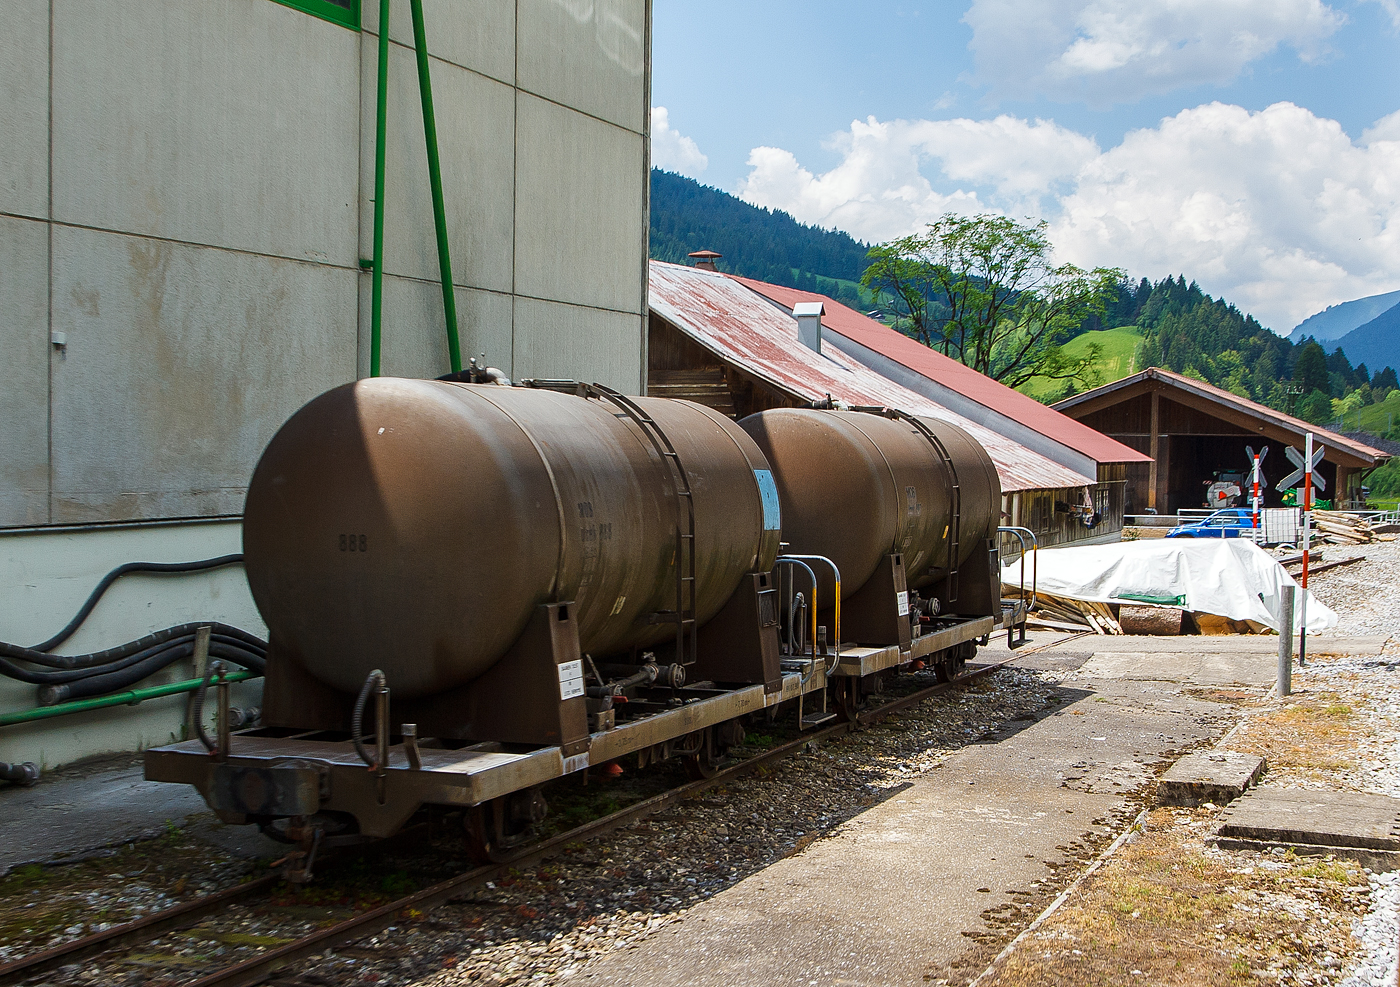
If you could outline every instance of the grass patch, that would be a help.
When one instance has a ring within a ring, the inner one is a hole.
[[[1348,862],[1253,854],[1208,853],[1199,837],[1213,825],[1213,814],[1205,810],[1156,809],[1149,816],[1146,831],[1124,847],[988,979],[999,987],[1048,987],[1133,984],[1220,987],[1277,980],[1281,971],[1310,971],[1345,957],[1354,948],[1349,932],[1352,918],[1365,908],[1365,879],[1358,865]]]
[[[1288,705],[1250,717],[1242,727],[1234,744],[1236,749],[1266,757],[1270,772],[1296,772],[1302,776],[1313,778],[1356,769],[1355,750],[1357,740],[1371,732],[1361,722],[1354,709],[1334,693],[1299,694]]]

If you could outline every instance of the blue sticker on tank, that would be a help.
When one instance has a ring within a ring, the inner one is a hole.
[[[781,531],[780,509],[778,495],[772,473],[768,470],[754,470],[755,477],[758,484],[762,503],[763,517],[763,530],[768,531]]]

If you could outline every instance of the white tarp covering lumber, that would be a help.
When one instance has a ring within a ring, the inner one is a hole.
[[[1246,539],[1219,539],[1146,540],[1095,546],[1045,549],[1035,553],[1037,592],[1079,600],[1107,603],[1152,603],[1241,620],[1252,620],[1278,631],[1277,615],[1282,587],[1297,584],[1273,557]],[[1312,634],[1338,625],[1337,614],[1308,594],[1307,628]],[[1003,585],[1014,588],[1020,584],[1020,560],[1002,567]],[[1295,633],[1299,629],[1302,595],[1301,588],[1295,602]]]

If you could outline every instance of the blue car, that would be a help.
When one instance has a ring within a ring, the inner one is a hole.
[[[1254,528],[1253,510],[1246,508],[1229,508],[1217,511],[1197,522],[1177,526],[1168,531],[1166,537],[1201,538],[1227,538],[1247,536]]]

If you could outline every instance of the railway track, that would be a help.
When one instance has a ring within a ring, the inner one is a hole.
[[[835,739],[945,691],[963,688],[1022,657],[1086,636],[1086,631],[1038,647],[1022,649],[1006,659],[971,670],[951,681],[921,689],[859,714],[853,721],[838,722],[719,770],[710,777],[674,788],[515,852],[496,863],[477,867],[243,960],[189,981],[190,987],[241,987],[262,983],[303,958],[370,936],[396,923],[406,912],[422,913],[495,880],[513,870],[537,863],[561,852],[567,845],[601,836],[797,752],[814,741]],[[20,984],[60,968],[148,942],[170,932],[189,928],[232,907],[264,898],[281,880],[280,874],[270,874],[238,886],[0,965],[0,985]],[[375,846],[375,850],[404,844],[416,834],[408,832]]]

